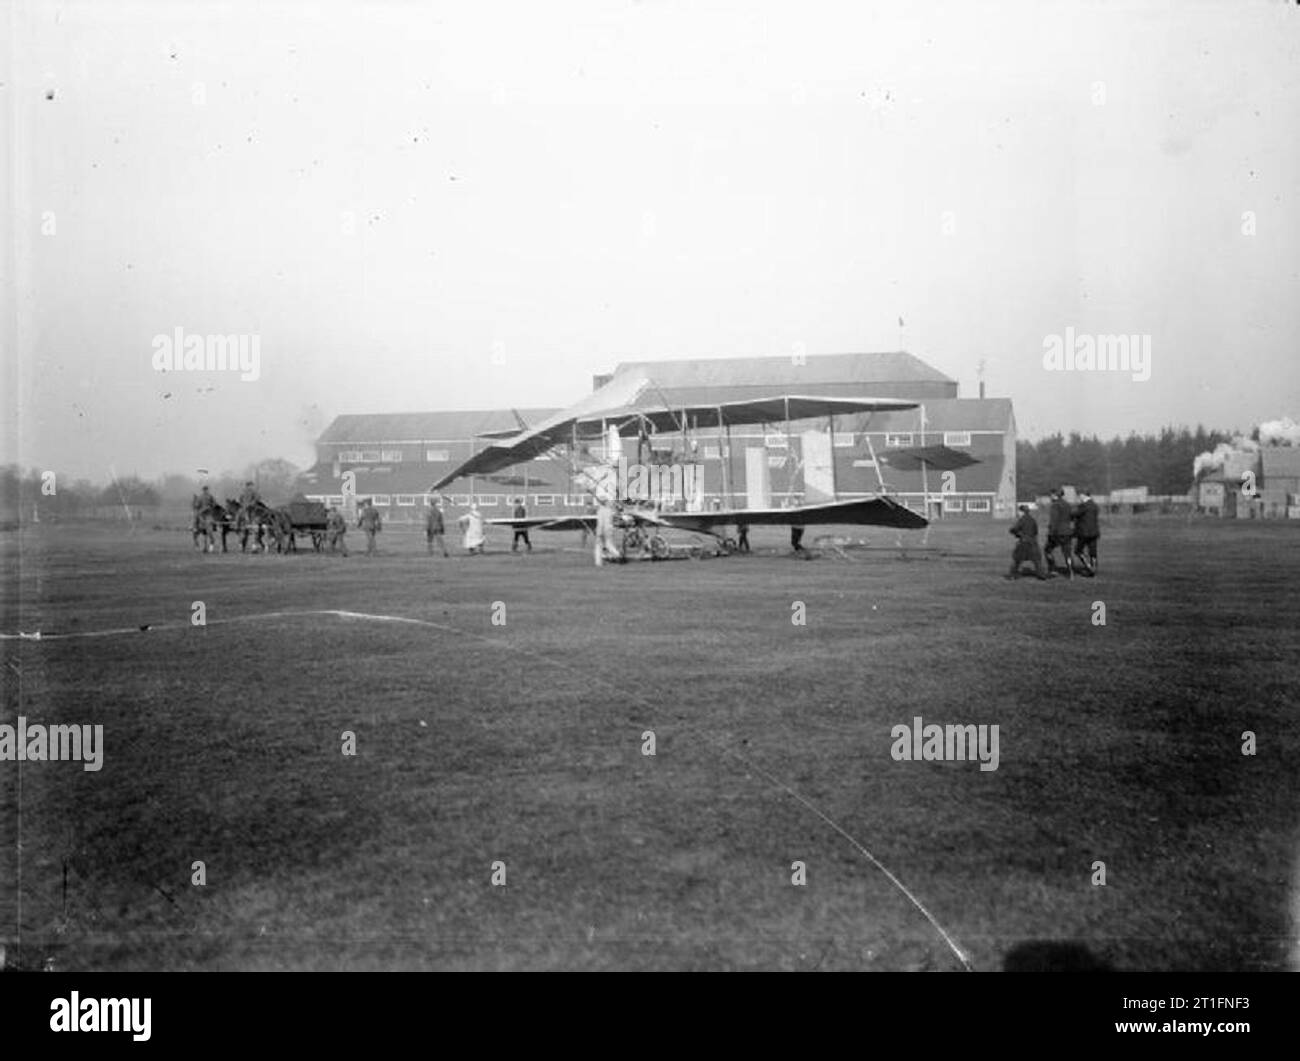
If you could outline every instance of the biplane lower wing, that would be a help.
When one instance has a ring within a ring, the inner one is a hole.
[[[929,525],[926,519],[888,497],[879,496],[860,500],[841,501],[789,508],[730,510],[694,513],[671,512],[658,514],[657,521],[671,528],[715,535],[715,528],[744,524],[748,526],[807,526],[837,524],[872,525],[908,529],[922,529]]]
[[[547,516],[516,518],[493,518],[485,521],[488,525],[508,527],[517,530],[537,530],[558,531],[587,529],[594,530],[596,519],[594,515],[586,516],[576,515],[560,517]]]
[[[879,496],[865,499],[833,502],[790,508],[781,508],[707,511],[697,513],[624,509],[623,516],[642,524],[700,534],[718,536],[725,528],[742,524],[749,526],[807,526],[841,524],[884,526],[902,529],[924,529],[929,523],[923,517],[888,497]],[[596,515],[553,517],[499,518],[485,521],[490,525],[532,530],[561,531],[582,530],[595,531]]]

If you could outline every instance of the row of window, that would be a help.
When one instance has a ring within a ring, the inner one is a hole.
[[[960,513],[964,511],[970,513],[990,513],[992,504],[991,499],[987,497],[979,498],[956,498],[949,496],[944,496],[942,503],[942,510],[946,513]],[[909,509],[919,514],[924,514],[922,503],[918,500],[904,500],[903,504]]]

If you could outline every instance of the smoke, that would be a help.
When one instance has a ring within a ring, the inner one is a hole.
[[[1231,442],[1221,443],[1212,451],[1203,452],[1194,458],[1194,478],[1200,478],[1202,474],[1222,468],[1227,460],[1235,454],[1252,453],[1258,452],[1262,446],[1300,446],[1300,425],[1288,416],[1279,419],[1261,422],[1253,433],[1258,433],[1259,443],[1243,436],[1236,436]]]
[[[1300,446],[1300,424],[1289,417],[1284,417],[1280,419],[1263,422],[1258,426],[1259,440],[1262,445]]]
[[[1195,457],[1193,470],[1194,478],[1199,478],[1205,473],[1220,469],[1231,456],[1237,453],[1258,451],[1259,445],[1251,439],[1238,435],[1230,442],[1219,443],[1213,451],[1202,452]]]

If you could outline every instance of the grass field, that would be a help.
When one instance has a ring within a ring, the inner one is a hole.
[[[895,875],[979,970],[1001,969],[1036,944],[1072,944],[1076,955],[1119,969],[1278,969],[1287,965],[1300,835],[1297,710],[1300,526],[1154,519],[1104,524],[1099,579],[1004,582],[1011,541],[1003,524],[934,527],[928,552],[897,553],[892,532],[853,528],[874,546],[803,563],[782,554],[780,533],[754,531],[755,556],[593,568],[573,535],[535,535],[536,553],[429,560],[415,532],[386,531],[379,557],[279,556],[197,555],[182,532],[47,524],[0,536],[6,578],[0,632],[43,631],[42,641],[3,641],[3,722],[103,724],[103,770],[68,762],[0,763],[0,931],[11,967],[76,969],[713,968],[947,970],[963,967],[936,927],[857,845]],[[999,725],[1000,763],[894,761],[891,727],[924,721]],[[422,620],[416,624],[327,613],[337,611]],[[1242,731],[1256,733],[1257,755],[1242,755]],[[793,862],[806,863],[807,885],[792,885]],[[194,601],[206,606],[206,627],[190,623]],[[356,756],[342,755],[344,730],[356,734]],[[206,885],[191,884],[193,862],[206,864]],[[1105,602],[1106,626],[1093,625],[1093,601]],[[644,731],[654,731],[656,755],[642,755]],[[792,624],[794,602],[804,602],[806,626]]]

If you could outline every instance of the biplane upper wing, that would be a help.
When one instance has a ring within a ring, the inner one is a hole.
[[[592,430],[608,423],[617,426],[622,433],[635,434],[648,424],[657,432],[788,421],[865,412],[908,410],[920,403],[900,399],[829,397],[788,395],[705,404],[670,407],[649,377],[629,375],[626,379],[618,377],[588,397],[531,428],[505,438],[489,439],[487,446],[431,485],[435,491],[464,476],[490,474],[532,459],[573,440],[575,436],[592,437]]]
[[[700,533],[714,533],[714,528],[740,524],[752,526],[769,525],[802,526],[837,524],[853,524],[883,526],[905,529],[921,529],[929,525],[925,518],[886,496],[878,496],[864,499],[832,502],[797,507],[718,511],[694,513],[669,512],[659,514],[658,518],[665,526]]]

